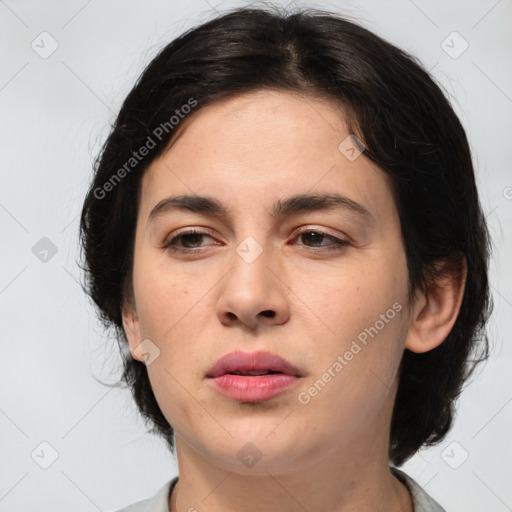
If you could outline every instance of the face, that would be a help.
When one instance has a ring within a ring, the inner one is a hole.
[[[267,470],[276,474],[311,465],[339,450],[345,454],[365,454],[375,441],[386,439],[396,389],[397,373],[408,329],[407,270],[399,219],[387,175],[361,154],[349,137],[341,111],[327,101],[276,91],[260,91],[232,97],[194,112],[172,147],[149,167],[141,183],[141,198],[136,229],[133,275],[134,304],[122,312],[133,357],[146,361],[149,378],[161,410],[175,430],[178,447],[189,448],[222,469],[264,475]],[[222,394],[207,375],[217,359],[233,351],[254,352],[267,351],[290,362],[300,373],[274,395],[248,394],[242,400]],[[171,203],[169,196],[208,196],[219,208],[199,208],[206,202]],[[244,450],[262,455],[257,465],[249,469],[242,461]],[[314,195],[318,201],[303,200],[286,201],[298,195]],[[320,201],[322,195],[339,196],[342,200]]]

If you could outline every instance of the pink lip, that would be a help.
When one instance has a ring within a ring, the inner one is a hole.
[[[234,351],[220,358],[210,369],[207,374],[207,377],[218,377],[228,373],[236,372],[261,371],[273,371],[295,376],[300,376],[299,370],[290,363],[282,358],[267,351],[250,352]]]
[[[296,384],[300,379],[301,375],[297,368],[283,359],[269,352],[263,351],[249,353],[236,351],[228,354],[219,359],[211,368],[207,374],[208,380],[216,391],[229,398],[246,402],[257,402],[270,399],[284,392]],[[234,375],[230,372],[248,373],[252,371],[270,371],[279,373],[260,375]]]
[[[278,374],[258,376],[245,376],[226,374],[221,376],[208,379],[215,390],[228,398],[243,402],[259,402],[267,400],[279,395],[293,386],[301,379],[299,377],[283,374]]]

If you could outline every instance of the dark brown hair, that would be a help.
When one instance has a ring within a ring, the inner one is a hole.
[[[104,324],[114,328],[121,349],[127,344],[122,324],[121,306],[131,296],[134,240],[141,180],[145,170],[169,145],[186,110],[182,106],[196,102],[195,111],[219,99],[264,88],[291,91],[336,101],[343,106],[350,131],[364,143],[364,154],[392,178],[406,254],[411,298],[417,290],[424,290],[429,279],[435,278],[435,262],[451,261],[458,265],[465,257],[468,273],[460,314],[447,338],[436,349],[423,353],[404,352],[400,369],[400,380],[392,418],[390,441],[390,462],[400,466],[422,446],[442,441],[452,424],[456,400],[477,363],[488,358],[489,344],[484,328],[492,309],[488,282],[489,234],[479,201],[471,155],[465,131],[439,84],[425,71],[419,61],[351,20],[330,12],[311,9],[283,13],[279,8],[236,8],[194,28],[167,44],[144,70],[124,102],[109,135],[96,160],[94,178],[84,202],[80,226],[87,291],[97,307]],[[130,386],[139,411],[174,451],[174,431],[159,408],[150,385],[145,364],[132,358],[124,349],[123,382]],[[148,143],[152,139],[150,153],[135,162],[133,154]]]

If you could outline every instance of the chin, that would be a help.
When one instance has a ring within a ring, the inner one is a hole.
[[[275,421],[269,429],[267,424],[263,430],[254,429],[252,431],[244,430],[244,435],[231,431],[233,438],[226,438],[222,444],[215,446],[209,445],[207,450],[215,464],[222,469],[243,475],[265,476],[269,474],[283,474],[298,469],[298,460],[304,460],[308,458],[308,452],[315,452],[314,446],[303,451],[298,444],[298,440],[289,434],[279,435],[275,432],[269,435],[276,426]]]

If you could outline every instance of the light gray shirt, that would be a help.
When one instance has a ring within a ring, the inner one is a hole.
[[[405,473],[397,468],[391,466],[390,470],[409,490],[411,494],[414,507],[414,512],[446,512],[433,498],[429,496],[421,486],[413,479]],[[153,497],[133,504],[125,508],[119,510],[116,512],[169,512],[169,499],[173,489],[178,480],[178,475],[165,484]]]

